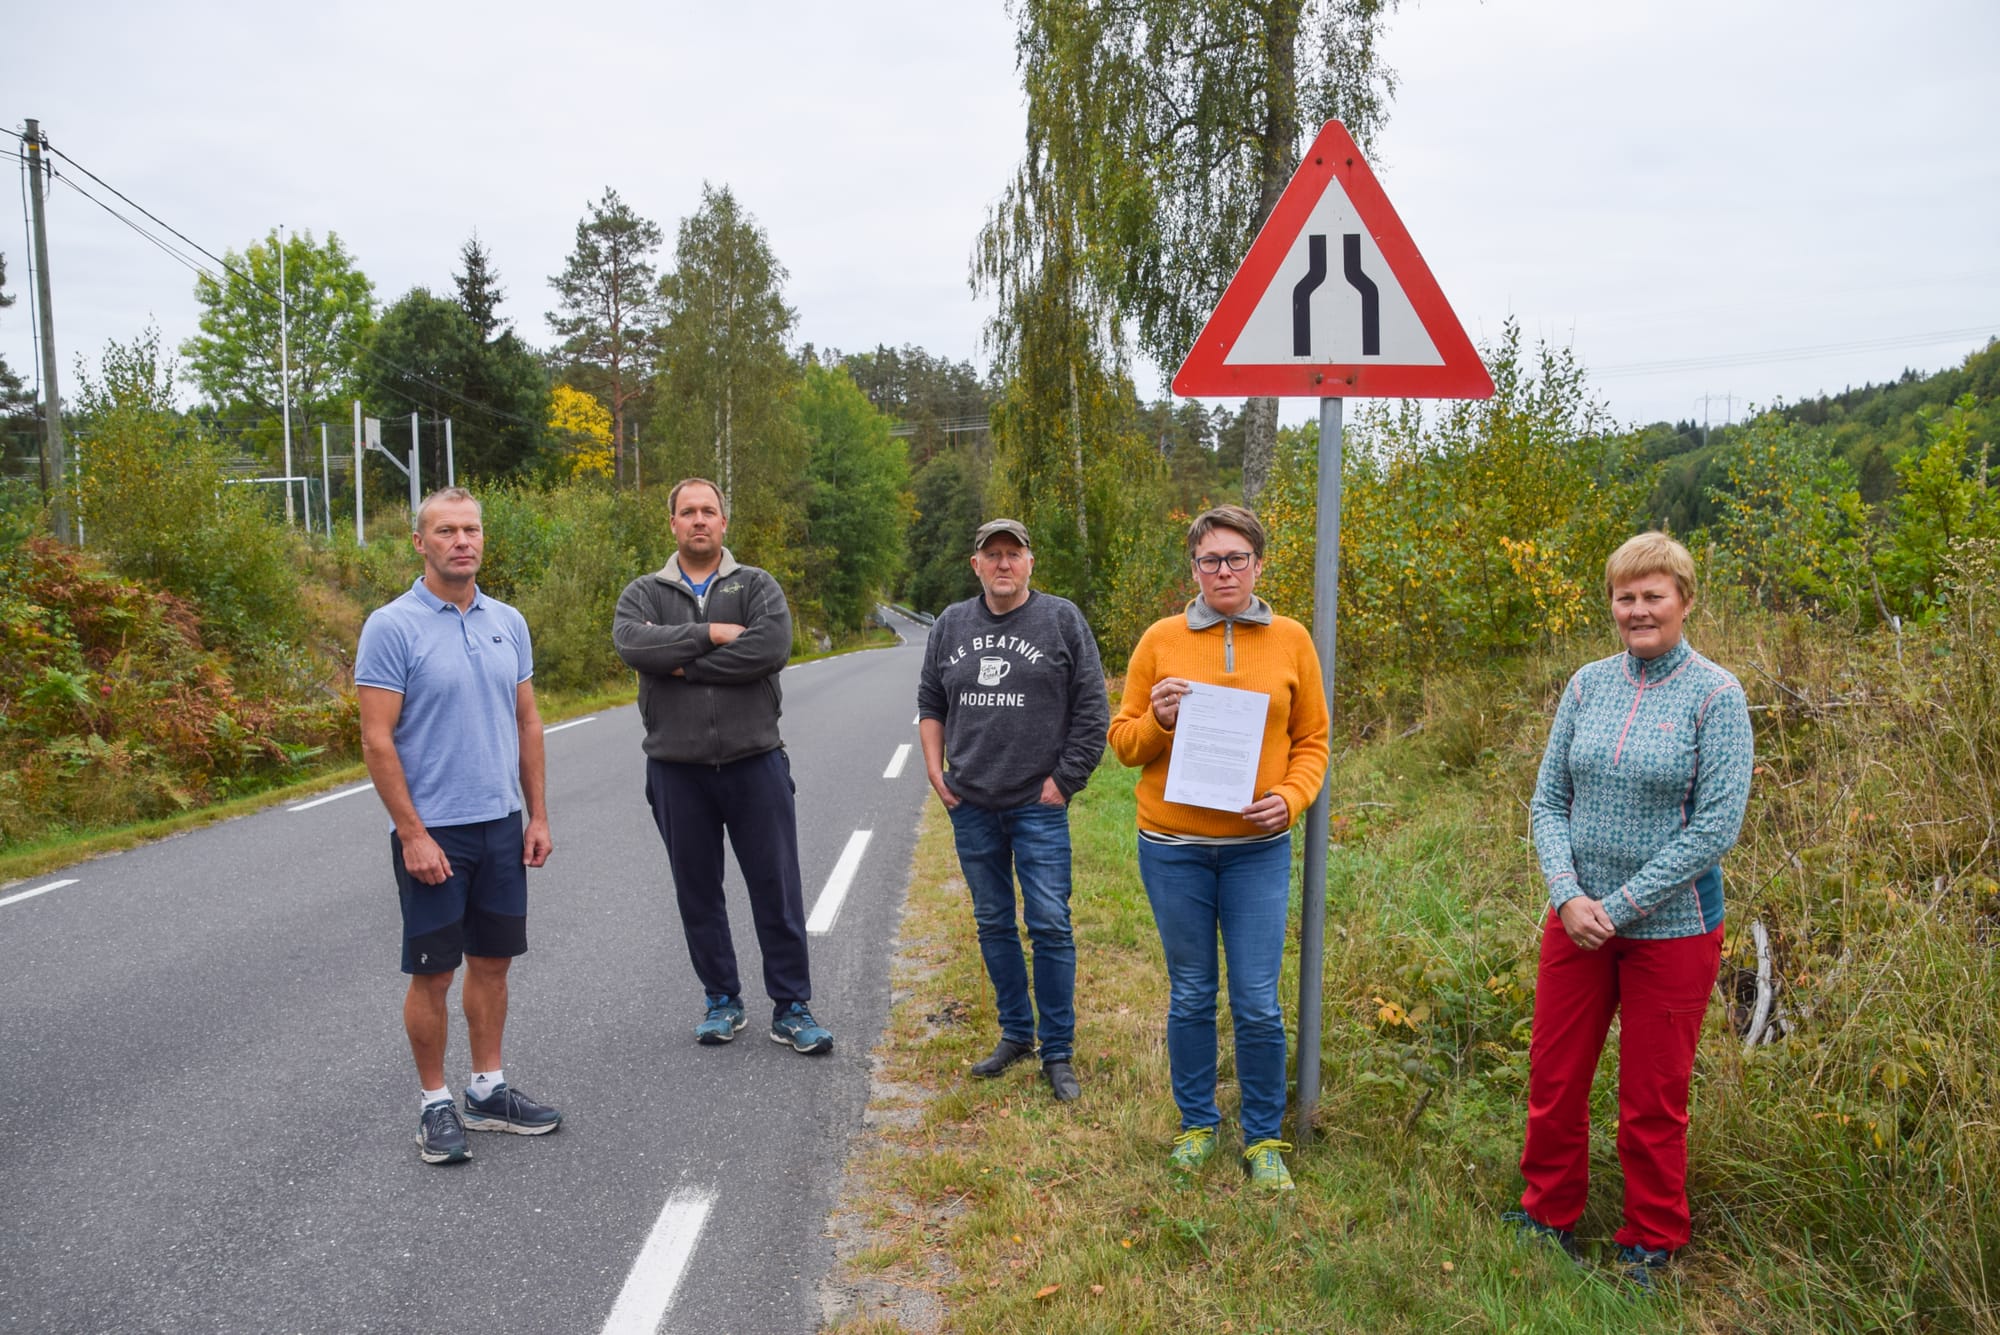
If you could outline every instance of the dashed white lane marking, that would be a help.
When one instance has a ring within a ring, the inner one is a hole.
[[[654,1335],[675,1295],[715,1199],[714,1192],[682,1191],[669,1197],[632,1266],[614,1306],[602,1329],[603,1335]]]
[[[918,726],[921,721],[921,715],[919,714],[912,717],[912,726]]]
[[[0,908],[8,905],[38,896],[63,887],[78,883],[78,878],[67,878],[58,880],[21,892],[0,899]]]
[[[372,791],[375,785],[371,782],[365,782],[356,786],[335,792],[331,794],[291,806],[288,810],[294,812],[304,811],[363,792]]]
[[[853,833],[837,861],[807,921],[809,935],[823,935],[831,929],[858,869],[872,834],[872,830],[861,830]]]
[[[544,736],[570,728],[595,721],[596,716],[588,716],[549,727],[544,727]]]
[[[903,743],[898,746],[883,773],[883,779],[894,779],[899,777],[905,766],[912,748],[911,744]]]

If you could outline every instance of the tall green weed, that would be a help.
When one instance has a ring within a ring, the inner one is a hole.
[[[2000,1328],[2000,990],[2000,832],[2000,676],[1990,650],[2000,632],[2000,566],[1993,545],[1959,544],[1941,582],[1953,611],[1904,636],[1849,634],[1805,618],[1703,604],[1689,624],[1690,639],[1743,680],[1755,713],[1757,764],[1743,838],[1725,863],[1728,912],[1723,971],[1698,1065],[1689,1161],[1697,1241],[1684,1266],[1700,1295],[1696,1328],[1774,1331]],[[1440,1172],[1461,1174],[1499,1210],[1514,1197],[1540,920],[1546,911],[1525,810],[1556,694],[1569,670],[1615,646],[1574,638],[1506,666],[1434,676],[1416,729],[1353,749],[1334,768],[1324,1124],[1369,1135],[1406,1137]],[[1620,1178],[1608,1131],[1599,1131],[1584,1235],[1603,1239],[1616,1227]],[[1744,1048],[1759,961],[1751,924],[1765,925],[1777,995],[1776,1041]],[[1615,1126],[1614,1055],[1607,1055],[1592,1113],[1597,1128]]]

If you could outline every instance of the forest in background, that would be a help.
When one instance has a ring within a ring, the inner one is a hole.
[[[663,235],[608,191],[580,220],[571,264],[550,281],[571,332],[559,348],[532,350],[494,316],[503,291],[492,257],[472,238],[439,297],[419,287],[383,309],[337,238],[289,237],[288,267],[322,284],[320,324],[301,316],[299,442],[357,397],[389,434],[409,414],[453,421],[458,474],[486,499],[490,538],[484,584],[530,616],[544,689],[585,694],[626,679],[601,624],[622,583],[669,553],[663,483],[692,472],[724,479],[732,500],[731,548],[780,575],[804,652],[857,637],[885,598],[931,613],[974,591],[966,535],[994,513],[1022,516],[1036,533],[1036,583],[1083,606],[1114,669],[1145,626],[1188,596],[1181,533],[1202,506],[1243,499],[1253,409],[1142,399],[1122,371],[1097,378],[1097,399],[1051,428],[1024,384],[904,345],[848,354],[790,343],[783,266],[728,189],[706,188],[663,274],[645,270]],[[1773,408],[1706,433],[1690,422],[1621,428],[1591,396],[1574,350],[1527,346],[1511,326],[1486,352],[1499,392],[1486,403],[1368,403],[1353,413],[1345,445],[1339,657],[1342,715],[1355,728],[1408,709],[1438,671],[1490,663],[1605,624],[1596,585],[1604,553],[1635,528],[1662,523],[1694,544],[1716,595],[1863,636],[1925,622],[1949,606],[1948,568],[1963,546],[2000,538],[1995,489],[1997,343],[1952,369]],[[368,454],[369,542],[356,544],[348,494],[314,498],[333,528],[286,526],[273,491],[228,483],[273,468],[281,442],[275,384],[256,351],[274,336],[260,272],[275,269],[275,235],[232,257],[237,284],[198,283],[203,332],[174,354],[149,330],[77,364],[68,430],[79,447],[74,499],[87,538],[78,550],[42,543],[42,497],[19,477],[4,481],[0,655],[0,848],[175,811],[266,786],[353,756],[350,656],[361,618],[413,578],[402,476]],[[1258,504],[1274,533],[1266,591],[1280,611],[1310,620],[1316,431],[1277,432]],[[6,372],[9,440],[34,439],[36,404]],[[591,288],[609,270],[641,285]]]

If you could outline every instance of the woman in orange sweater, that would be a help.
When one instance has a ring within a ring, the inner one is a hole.
[[[1168,1055],[1182,1127],[1168,1161],[1183,1172],[1198,1169],[1215,1151],[1220,1119],[1216,1101],[1218,936],[1227,961],[1246,1171],[1254,1185],[1282,1191],[1294,1185],[1281,1154],[1292,1147],[1279,1138],[1285,1099],[1286,1037],[1277,993],[1290,899],[1290,828],[1318,792],[1328,764],[1329,717],[1317,654],[1309,634],[1296,620],[1276,615],[1254,592],[1267,539],[1260,521],[1243,507],[1223,505],[1196,518],[1186,541],[1199,593],[1182,615],[1159,620],[1144,633],[1129,662],[1121,710],[1109,727],[1109,743],[1124,764],[1144,767],[1138,785],[1138,857],[1141,875],[1162,940],[1169,976]],[[1269,698],[1253,802],[1237,812],[1168,802],[1164,792],[1180,702],[1196,682],[1268,694]]]

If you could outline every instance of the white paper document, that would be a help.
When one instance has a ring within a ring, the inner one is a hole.
[[[1181,701],[1174,731],[1164,796],[1170,802],[1238,813],[1255,800],[1254,790],[1270,698],[1268,694],[1196,682]]]

